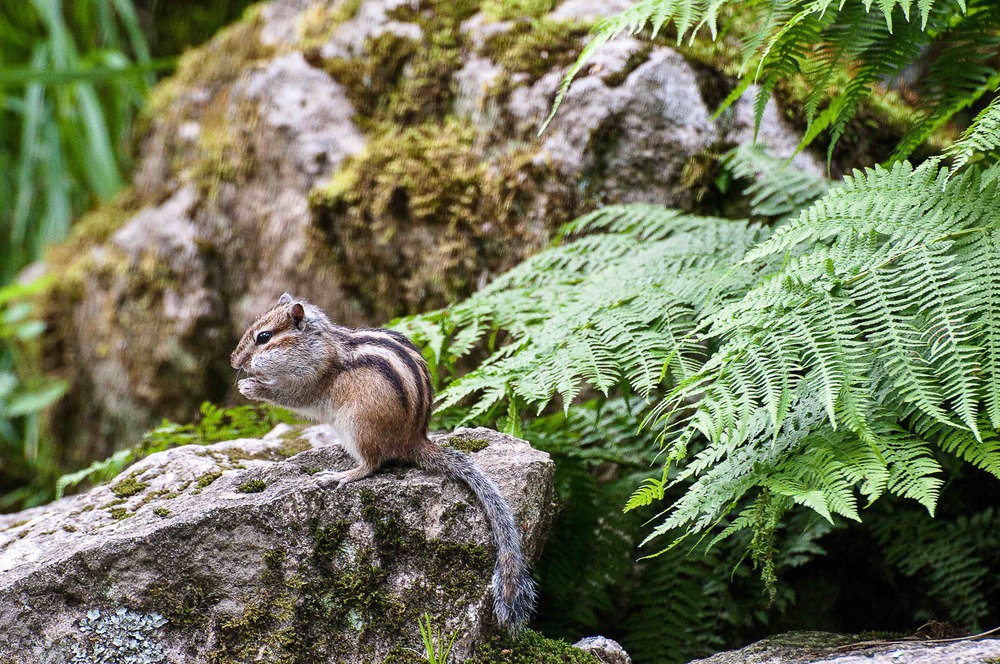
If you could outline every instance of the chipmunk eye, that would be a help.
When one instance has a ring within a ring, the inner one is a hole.
[[[263,331],[258,333],[255,339],[257,345],[263,345],[267,343],[272,337],[272,331]]]

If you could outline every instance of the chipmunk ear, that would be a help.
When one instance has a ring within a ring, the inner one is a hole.
[[[285,293],[281,295],[278,301],[278,305],[287,305],[293,303],[293,298],[289,293],[285,292]]]
[[[288,310],[290,317],[295,328],[301,330],[305,315],[305,311],[303,305],[299,302],[295,302]]]

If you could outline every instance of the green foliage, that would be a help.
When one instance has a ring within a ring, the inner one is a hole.
[[[975,119],[960,139],[948,149],[947,154],[953,158],[952,170],[956,172],[975,160],[982,166],[988,166],[982,178],[986,181],[995,181],[1000,174],[1000,117],[1000,97],[996,97]]]
[[[425,649],[428,664],[447,664],[451,650],[458,635],[458,631],[454,632],[449,640],[445,642],[443,634],[435,634],[430,615],[425,612],[422,619],[418,619],[422,639]]]
[[[994,571],[1000,562],[1000,517],[994,507],[959,515],[951,520],[929,520],[920,511],[900,506],[884,508],[872,522],[872,530],[883,552],[884,558],[909,584],[917,585],[920,590],[915,603],[914,618],[921,621],[946,619],[974,632],[993,626],[995,602],[1000,592],[1000,583]]]
[[[725,108],[756,84],[755,115],[759,124],[767,100],[780,82],[796,78],[803,82],[805,116],[808,126],[800,150],[826,132],[832,150],[863,102],[886,80],[898,77],[906,67],[918,61],[927,72],[915,85],[919,101],[918,113],[891,158],[903,159],[958,113],[994,90],[1000,80],[997,58],[990,57],[1000,45],[1000,6],[990,0],[925,0],[914,5],[911,0],[880,2],[853,0],[838,3],[831,0],[764,0],[749,3],[732,0],[641,0],[621,13],[597,23],[592,38],[564,79],[549,121],[573,80],[600,47],[622,34],[673,32],[679,44],[686,39],[693,41],[706,31],[715,39],[720,32],[736,34],[741,52],[740,83],[723,104]]]
[[[124,153],[132,122],[152,81],[152,72],[157,63],[152,63],[132,0],[82,0],[65,7],[60,0],[33,0],[5,4],[0,11],[0,222],[0,283],[6,283],[25,265],[37,258],[44,244],[65,238],[72,218],[92,205],[96,199],[109,200],[123,185]]]
[[[260,405],[220,408],[205,401],[200,408],[200,416],[195,423],[179,424],[164,420],[160,426],[145,434],[141,443],[133,447],[120,450],[107,459],[95,462],[86,468],[60,477],[56,483],[56,493],[59,498],[70,488],[85,482],[100,484],[109,481],[130,465],[154,453],[187,444],[198,444],[205,445],[234,439],[262,437],[280,423],[292,424],[300,421],[287,410]],[[204,488],[220,475],[216,475],[207,480],[199,478],[199,487]]]
[[[555,482],[562,509],[537,567],[541,610],[535,626],[546,634],[572,641],[598,632],[615,636],[636,661],[685,662],[737,643],[764,625],[762,583],[748,566],[738,567],[749,538],[743,534],[706,552],[704,545],[692,550],[679,548],[659,556],[636,561],[636,548],[646,530],[643,517],[636,512],[621,515],[620,507],[636,483],[650,475],[655,455],[656,433],[648,429],[636,433],[636,423],[649,409],[641,400],[616,398],[605,401],[596,398],[574,406],[566,416],[559,412],[526,421],[522,434],[536,446],[551,454],[556,464]],[[829,529],[826,523],[805,513],[776,530],[776,542],[788,554],[778,567],[801,562],[820,550],[804,545]],[[779,608],[788,604],[792,596],[783,588],[775,600]],[[732,590],[727,582],[732,575],[740,580],[740,590]],[[670,497],[680,496],[681,491],[673,489]]]
[[[59,398],[65,391],[65,383],[42,376],[37,369],[39,363],[37,338],[44,330],[44,323],[31,318],[31,306],[27,299],[46,284],[37,280],[31,287],[14,284],[0,288],[0,347],[6,352],[0,352],[0,461],[0,491],[17,486],[0,496],[0,511],[17,506],[29,506],[43,502],[52,496],[47,486],[53,479],[51,475],[55,454],[42,435],[40,413]]]
[[[98,200],[111,198],[122,186],[126,147],[132,121],[152,81],[152,71],[163,64],[151,61],[132,0],[79,0],[65,4],[60,0],[28,0],[4,3],[0,9],[0,285],[10,284],[19,271],[39,257],[44,245],[65,238],[72,219]],[[64,385],[41,378],[37,358],[30,360],[23,341],[42,332],[42,323],[30,320],[28,303],[10,304],[9,299],[26,295],[19,286],[8,286],[0,297],[4,320],[0,325],[0,459],[4,460],[0,491],[15,487],[0,498],[0,510],[37,503],[51,498],[51,483],[60,461],[45,440],[38,413],[62,396]]]
[[[558,397],[567,410],[582,391],[636,393],[655,402],[644,422],[658,426],[663,472],[648,477],[627,505],[631,510],[671,498],[648,540],[668,534],[676,545],[688,535],[719,529],[712,546],[748,527],[755,532],[750,546],[767,582],[773,581],[773,533],[790,504],[805,505],[832,523],[834,514],[859,520],[858,497],[869,504],[887,492],[916,501],[933,513],[942,483],[938,454],[950,453],[994,475],[1000,475],[998,341],[1000,190],[972,168],[952,176],[934,160],[914,169],[905,163],[854,174],[774,232],[751,224],[690,216],[646,206],[605,208],[568,227],[568,235],[591,233],[537,255],[465,302],[401,324],[429,344],[431,357],[465,356],[478,340],[486,340],[491,354],[472,371],[451,383],[440,397],[443,411],[460,409],[467,419],[498,418],[506,404],[511,429],[527,405],[540,412]],[[762,209],[784,212],[765,194]]]

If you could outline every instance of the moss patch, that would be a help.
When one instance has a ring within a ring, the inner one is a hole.
[[[171,626],[185,630],[202,630],[207,623],[208,609],[215,599],[208,583],[192,576],[185,578],[167,581],[151,586],[148,591],[152,607],[171,621]]]
[[[530,152],[509,155],[498,167],[487,163],[475,142],[477,133],[465,122],[450,118],[443,126],[425,125],[396,130],[372,140],[365,152],[349,161],[327,186],[315,189],[311,198],[315,223],[335,252],[345,287],[361,301],[372,304],[374,311],[388,318],[439,307],[466,295],[484,271],[503,271],[531,252],[538,242],[524,221],[525,208],[538,192],[539,183],[549,176],[548,165],[533,163]]]
[[[446,441],[445,446],[454,449],[467,453],[479,452],[489,446],[489,441],[484,438],[480,438],[461,436],[453,436]]]
[[[570,644],[563,641],[549,639],[537,632],[527,630],[516,638],[509,636],[492,640],[481,646],[471,658],[466,660],[467,664],[494,664],[502,662],[506,664],[599,664],[600,660],[585,651],[575,648]]]
[[[257,479],[249,479],[239,484],[235,489],[236,492],[243,493],[252,493],[263,492],[266,488],[266,484],[263,480]]]
[[[510,29],[491,36],[484,43],[482,54],[504,67],[507,72],[527,74],[527,83],[533,83],[547,73],[555,69],[567,68],[575,62],[583,46],[583,39],[589,32],[589,26],[578,22],[557,21],[547,18],[525,19],[516,20]]]
[[[222,470],[213,470],[202,474],[197,479],[196,484],[199,489],[203,489],[207,487],[220,477],[222,476]]]
[[[163,518],[169,517],[172,511],[163,507],[158,507],[153,509],[153,513],[157,516]]]
[[[167,114],[169,108],[183,92],[200,89],[214,93],[236,81],[248,64],[272,57],[275,53],[274,48],[263,44],[259,38],[263,24],[259,6],[250,6],[241,20],[219,31],[212,40],[200,47],[189,51],[180,57],[175,73],[169,78],[154,88],[139,124],[139,134],[144,133],[150,122]]]
[[[142,491],[150,485],[147,483],[141,482],[133,477],[129,477],[110,487],[113,493],[120,498],[124,498],[132,496]]]
[[[487,19],[491,21],[497,21],[517,19],[527,17],[537,18],[543,16],[552,10],[557,4],[556,0],[483,0],[481,10]]]

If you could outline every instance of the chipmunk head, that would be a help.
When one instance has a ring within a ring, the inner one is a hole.
[[[307,395],[315,394],[315,386],[332,361],[336,361],[336,347],[329,342],[332,325],[324,313],[317,307],[307,302],[297,301],[286,292],[279,299],[276,305],[252,323],[231,355],[231,365],[237,370],[246,372],[247,376],[238,382],[238,390],[246,397],[290,407],[300,406]]]

